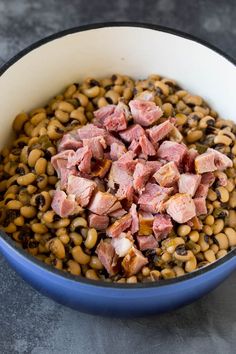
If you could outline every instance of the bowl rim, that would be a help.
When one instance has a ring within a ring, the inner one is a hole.
[[[137,290],[140,289],[157,288],[161,286],[166,286],[184,282],[201,276],[211,271],[227,262],[231,259],[236,256],[236,248],[232,250],[223,257],[205,267],[179,277],[171,279],[162,279],[157,282],[129,284],[116,283],[101,281],[96,281],[85,278],[86,277],[72,275],[67,272],[65,273],[44,263],[25,251],[21,248],[17,247],[17,243],[10,238],[4,231],[0,231],[0,235],[7,244],[23,258],[30,262],[47,272],[57,276],[65,280],[65,279],[95,287],[117,289],[133,289]],[[31,44],[16,54],[0,67],[0,77],[13,65],[23,57],[35,49],[47,43],[65,36],[76,33],[104,28],[115,27],[126,27],[147,29],[170,34],[195,42],[204,46],[225,58],[227,60],[235,66],[236,66],[236,60],[214,45],[205,40],[199,38],[194,35],[168,27],[147,23],[127,21],[121,21],[117,22],[106,22],[87,24],[66,29],[45,37]]]

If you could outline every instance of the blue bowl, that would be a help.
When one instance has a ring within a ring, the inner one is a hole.
[[[233,117],[234,106],[232,107],[236,74],[234,61],[223,53],[209,45],[186,34],[169,29],[151,25],[123,23],[113,23],[87,26],[71,29],[54,35],[34,44],[9,61],[0,71],[1,115],[2,113],[0,140],[3,145],[8,141],[13,117],[21,110],[28,110],[43,103],[63,87],[76,79],[91,75],[98,76],[108,75],[114,72],[123,72],[140,78],[154,72],[174,78],[185,87],[203,96],[222,114]],[[142,316],[165,312],[190,303],[213,289],[229,276],[236,268],[236,249],[231,250],[225,257],[206,267],[178,278],[143,284],[117,284],[92,281],[79,276],[72,276],[57,270],[41,262],[23,250],[4,232],[0,232],[0,251],[17,273],[37,290],[62,304],[83,312],[101,315],[121,317]],[[201,79],[208,75],[202,86]],[[139,58],[143,51],[146,57]],[[169,59],[172,52],[172,67]],[[9,98],[9,93],[16,99]],[[103,58],[106,49],[106,59]],[[132,48],[137,39],[137,44]],[[188,62],[184,59],[188,56]]]

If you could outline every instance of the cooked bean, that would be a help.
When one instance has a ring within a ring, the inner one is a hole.
[[[70,238],[67,234],[63,234],[59,236],[60,241],[65,245],[69,243],[70,242]]]
[[[234,190],[230,195],[229,202],[229,206],[232,208],[236,208],[236,191]]]
[[[19,176],[17,179],[17,183],[22,186],[26,186],[34,182],[36,178],[36,177],[33,173],[29,173],[23,176]]]
[[[228,239],[229,245],[231,247],[232,247],[236,246],[236,231],[232,228],[227,227],[227,228],[224,229],[224,233],[225,233]]]
[[[70,238],[73,242],[75,246],[80,245],[81,245],[81,244],[83,241],[83,237],[79,234],[75,232],[71,232],[69,235]],[[87,248],[89,248],[88,246]]]
[[[180,237],[184,237],[188,235],[190,233],[191,229],[192,228],[188,225],[180,225],[177,230],[177,232]]]
[[[21,113],[17,115],[14,120],[13,124],[13,128],[16,132],[20,132],[22,129],[25,123],[29,118],[27,114],[25,113]]]
[[[180,261],[185,262],[189,260],[193,257],[194,257],[193,252],[189,250],[185,250],[185,252],[180,251],[182,252],[180,253],[178,252],[178,248],[174,253],[173,255],[175,259]]]
[[[204,234],[200,234],[199,240],[198,243],[200,246],[201,247],[201,251],[204,252],[208,249],[209,249],[209,244],[210,243],[206,242],[206,238]]]
[[[48,232],[48,228],[43,224],[39,223],[33,223],[31,227],[33,232],[41,234],[43,234],[47,232]]]
[[[12,222],[10,223],[5,227],[4,226],[4,231],[7,233],[12,233],[16,232],[17,229],[15,224]]]
[[[191,231],[189,234],[189,236],[190,240],[194,242],[198,242],[199,238],[199,232],[197,231]]]
[[[34,167],[39,158],[42,156],[42,151],[38,149],[34,149],[29,153],[28,160],[28,164],[30,167]]]
[[[82,246],[74,246],[76,247],[72,248],[71,252],[74,259],[74,260],[80,264],[84,265],[89,263],[90,261],[90,256],[83,251],[81,247]]]
[[[216,259],[214,251],[212,249],[208,249],[208,250],[204,252],[204,256],[206,260],[210,263],[214,262]]]
[[[6,205],[8,209],[17,210],[18,210],[22,207],[22,203],[20,201],[16,200],[10,200]]]
[[[83,89],[83,92],[87,97],[92,98],[93,98],[99,95],[100,91],[100,88],[97,86],[93,86],[95,87],[87,88]]]
[[[87,227],[87,223],[86,219],[85,219],[81,217],[79,217],[75,218],[71,223],[70,228],[71,231],[76,231],[74,230],[78,227],[85,227],[85,228]]]
[[[205,224],[211,226],[214,224],[214,220],[215,221],[213,216],[212,215],[208,215],[205,219]]]
[[[178,276],[176,277],[181,276],[185,274],[185,272],[183,268],[178,266],[174,266],[173,269],[175,273],[175,275]]]
[[[23,216],[20,216],[14,219],[14,224],[17,226],[23,226],[25,221]]]
[[[214,238],[216,240],[218,247],[219,245],[220,250],[224,249],[227,250],[229,246],[229,242],[227,236],[223,233],[219,233],[215,235]]]
[[[36,208],[32,206],[23,206],[20,208],[20,212],[23,217],[28,218],[34,218],[36,216],[37,212]]]
[[[39,112],[35,114],[31,117],[30,122],[35,126],[37,125],[45,119],[47,118],[46,113],[44,112]]]
[[[207,225],[206,225],[203,227],[203,231],[206,235],[211,236],[213,233],[213,228],[211,226]]]
[[[89,264],[90,267],[97,270],[102,270],[104,268],[101,262],[97,256],[91,256],[91,258]]]
[[[227,253],[228,252],[224,249],[220,250],[219,250],[216,255],[217,260],[218,259],[224,257]]]
[[[213,233],[216,234],[220,233],[222,231],[224,227],[224,221],[222,219],[217,219],[215,222],[214,226],[213,224]]]
[[[47,165],[47,161],[46,159],[41,157],[42,158],[39,158],[35,164],[35,170],[36,174],[41,175],[41,174],[45,174]]]
[[[228,146],[232,143],[232,139],[228,137],[225,135],[220,135],[220,134],[216,136],[214,140],[214,143],[217,144],[223,144],[227,146]]]
[[[65,257],[65,248],[62,242],[58,238],[54,238],[50,240],[49,240],[47,244],[48,249],[58,258],[60,259],[64,259]]]
[[[167,263],[170,262],[172,258],[171,254],[167,253],[169,252],[164,252],[162,256],[161,255],[161,259],[164,260],[162,261]]]
[[[173,270],[171,269],[166,269],[168,268],[161,270],[161,274],[164,279],[170,279],[175,277],[175,274]],[[150,276],[151,274],[153,272],[150,272]]]
[[[197,268],[197,261],[194,255],[193,257],[192,257],[186,262],[185,266],[185,270],[188,274],[189,273],[193,271]]]
[[[219,197],[221,202],[224,203],[228,202],[229,200],[229,193],[227,189],[225,187],[221,186],[216,189],[216,193]]]
[[[89,228],[86,239],[84,243],[85,247],[89,249],[93,248],[96,245],[97,241],[97,233],[96,229],[92,228],[90,230]]]
[[[127,277],[126,283],[131,284],[137,283],[137,277],[136,276],[132,276],[128,278]]]
[[[186,138],[187,142],[189,143],[193,143],[201,139],[203,135],[203,132],[200,130],[195,130],[189,133],[188,134]]]

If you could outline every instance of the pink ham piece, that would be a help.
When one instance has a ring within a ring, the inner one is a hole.
[[[113,207],[117,200],[117,199],[115,196],[108,192],[104,192],[98,191],[94,196],[91,201],[89,205],[88,204],[88,209],[92,212],[99,215],[107,215],[108,211]]]
[[[208,214],[207,213],[206,199],[203,197],[197,197],[199,198],[195,198],[193,199],[195,206],[196,210],[196,214],[197,216],[202,215]]]
[[[141,209],[145,211],[153,213],[157,213],[163,210],[164,208],[164,203],[168,198],[172,191],[172,188],[167,188],[161,187],[156,184],[150,183],[149,182],[146,186],[144,191],[138,200],[138,204],[139,204]]]
[[[111,225],[107,228],[106,233],[108,236],[114,238],[114,237],[118,237],[121,233],[125,231],[131,226],[132,220],[130,213],[129,213],[117,220]]]
[[[182,162],[184,157],[187,152],[187,148],[185,145],[181,144],[171,141],[164,141],[160,146],[157,152],[157,156],[162,159],[175,162],[178,167]]]
[[[131,276],[136,274],[148,263],[148,259],[145,257],[144,257],[142,253],[134,247],[132,247],[124,258],[122,262],[122,266],[125,272],[126,276]]]
[[[140,137],[146,134],[143,128],[138,124],[133,124],[125,130],[120,132],[119,133],[120,137],[126,142],[131,142],[134,140],[139,140]]]
[[[107,130],[112,132],[113,131],[117,132],[123,130],[127,128],[127,123],[125,115],[123,111],[115,109],[114,113],[111,115],[105,118],[104,123],[104,125]]]
[[[207,153],[212,153],[212,151],[215,155],[215,163],[217,170],[223,171],[224,170],[228,168],[229,168],[233,167],[233,163],[231,159],[224,154],[218,151],[211,148],[208,148],[207,151]]]
[[[158,247],[158,243],[156,239],[153,235],[148,235],[150,236],[137,236],[137,240],[139,249],[142,251],[144,251],[150,249],[154,249]]]
[[[136,100],[130,100],[129,105],[134,122],[135,122],[143,126],[149,126],[156,122],[162,115],[163,113],[160,107],[155,104],[154,102],[142,100]]]
[[[141,148],[142,153],[148,156],[154,156],[156,155],[156,151],[154,147],[147,137],[148,136],[144,135],[139,138],[139,144]]]
[[[133,202],[134,192],[134,190],[132,184],[128,184],[124,185],[120,185],[115,195],[119,200],[128,199],[126,200],[130,203],[129,204]]]
[[[138,162],[135,167],[135,169],[133,175],[133,185],[135,190],[139,192],[142,192],[145,187],[145,185],[147,182],[152,172],[152,167],[147,164],[142,163]]]
[[[151,140],[154,144],[157,142],[158,142],[164,138],[171,132],[174,127],[174,125],[169,121],[171,120],[166,120],[166,121],[149,129],[147,129],[147,132]]]
[[[166,211],[175,221],[181,224],[186,222],[196,216],[196,208],[193,200],[189,194],[183,194],[177,193],[169,199],[167,203],[166,202],[167,207]]]
[[[96,125],[92,124],[87,124],[77,130],[77,135],[80,140],[93,138],[99,136],[106,136],[106,130],[98,127]]]
[[[116,107],[115,105],[107,105],[103,107],[102,107],[97,110],[93,112],[95,119],[94,117],[93,122],[96,126],[100,127],[102,127],[104,126],[104,122],[106,118],[111,116],[114,112]]]
[[[208,185],[209,187],[212,186],[215,181],[215,177],[214,173],[210,172],[206,172],[208,173],[203,173],[201,176],[201,183],[204,184]]]
[[[191,219],[186,223],[194,230],[202,230],[203,226],[203,225],[200,219],[196,216],[195,217]]]
[[[88,148],[90,147],[86,146],[78,149],[77,150],[73,156],[72,155],[68,157],[67,169],[72,167],[77,166],[80,171],[86,173],[90,173],[91,169],[91,167],[92,151]]]
[[[83,146],[86,147],[86,146],[92,151],[92,155],[95,159],[99,160],[103,159],[104,155],[104,151],[102,150],[106,149],[107,146],[105,140],[103,136],[98,136],[93,138],[87,139],[83,139]]]
[[[116,254],[120,257],[124,257],[129,251],[133,245],[133,238],[125,233],[121,233],[118,237],[112,239],[111,242],[115,250]]]
[[[54,210],[56,214],[63,218],[73,214],[77,206],[74,196],[67,196],[65,192],[60,190],[56,190],[54,193],[51,205],[52,209]]]
[[[108,227],[109,221],[109,217],[106,215],[99,215],[91,213],[88,217],[89,227],[91,228],[95,228],[97,230],[104,230]]]
[[[159,185],[163,187],[170,187],[172,186],[179,180],[180,176],[178,169],[176,165],[173,161],[170,162],[162,166],[153,176]]]
[[[117,138],[107,131],[105,133],[105,139],[108,146],[111,146],[111,144],[116,143],[119,145],[123,146],[125,147],[124,143],[119,139]]]
[[[57,162],[57,166],[58,174],[60,177],[60,187],[61,189],[65,189],[67,188],[68,180],[69,176],[73,175],[77,175],[78,174],[76,168],[74,167],[67,169],[67,161],[62,159],[59,159]]]
[[[109,274],[110,276],[114,276],[118,271],[117,262],[118,257],[115,252],[115,250],[111,243],[101,240],[96,249],[96,253],[97,253],[99,259]]]
[[[110,217],[118,219],[125,215],[127,212],[125,209],[121,208],[119,209],[118,209],[112,212],[109,212],[109,215]]]
[[[225,155],[218,151],[211,148],[208,148],[206,152],[198,156],[195,160],[195,168],[198,173],[212,172],[217,170],[222,171],[233,166],[233,164],[232,160]]]
[[[206,199],[208,193],[209,187],[207,184],[203,184],[201,183],[198,187],[195,193],[195,197],[197,198],[202,197]]]
[[[72,131],[66,134],[64,134],[61,140],[58,145],[58,151],[71,150],[76,150],[80,147],[82,147],[82,142],[78,140],[77,133]]]
[[[51,162],[52,165],[56,171],[59,178],[61,177],[61,167],[63,166],[64,169],[64,165],[62,165],[59,166],[58,162],[62,160],[66,161],[67,164],[68,159],[71,158],[71,159],[74,158],[75,154],[75,151],[73,150],[64,150],[66,151],[62,151],[57,154],[53,156],[52,155]]]
[[[186,172],[195,172],[195,160],[198,155],[198,151],[192,148],[191,149],[190,148],[184,156],[183,160],[183,164],[184,170]]]
[[[82,177],[74,176],[69,176],[68,180],[67,193],[75,196],[77,202],[83,207],[87,206],[91,198],[93,193],[97,186],[95,182]]]
[[[163,164],[162,162],[158,161],[147,161],[145,162],[146,166],[150,167],[152,171],[151,170],[151,174],[153,174],[158,171]]]
[[[152,226],[153,228],[154,216],[149,212],[147,212],[140,210],[138,214],[139,218],[139,229],[138,231],[139,235],[144,235],[146,236],[152,234],[153,231]]]
[[[153,231],[157,241],[163,240],[163,239],[167,237],[170,232],[172,231],[173,227],[170,216],[165,214],[157,214],[156,216],[155,214],[153,225]]]
[[[136,154],[134,155],[139,155],[141,152],[141,147],[139,143],[139,141],[135,140],[133,140],[129,146],[128,149],[134,152]]]
[[[181,174],[178,183],[179,193],[187,193],[191,195],[192,197],[195,195],[196,191],[197,190],[201,180],[201,176],[199,175],[192,174],[188,173],[183,173],[185,174]]]
[[[120,159],[121,156],[127,152],[126,147],[116,143],[112,143],[110,147],[110,156],[113,161],[115,161],[119,159]]]
[[[132,204],[130,209],[129,211],[131,215],[132,219],[131,226],[131,234],[133,234],[137,232],[138,232],[139,228],[139,221],[137,211],[137,206],[136,204]]]

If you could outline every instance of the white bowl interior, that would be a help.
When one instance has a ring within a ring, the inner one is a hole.
[[[143,78],[152,73],[157,73],[170,78],[176,79],[180,85],[190,91],[203,97],[223,117],[229,119],[236,119],[234,103],[236,75],[235,66],[221,55],[197,42],[172,34],[151,29],[135,27],[122,26],[93,29],[70,34],[44,44],[25,55],[0,76],[0,101],[1,105],[0,120],[1,125],[0,134],[0,147],[6,143],[9,135],[11,122],[16,114],[42,105],[72,82],[76,82],[88,76],[101,77],[115,73],[121,73],[130,75],[136,78]]]

